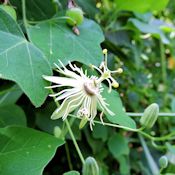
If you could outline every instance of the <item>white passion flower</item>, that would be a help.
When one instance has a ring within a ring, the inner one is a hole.
[[[60,60],[59,60],[61,67],[56,64],[55,65],[57,69],[57,70],[60,74],[64,75],[64,77],[52,76],[48,76],[44,75],[43,77],[44,79],[53,83],[56,84],[45,88],[54,88],[61,87],[64,89],[59,92],[54,94],[50,94],[50,96],[55,98],[55,101],[58,101],[63,100],[60,106],[54,112],[51,117],[51,119],[57,119],[62,117],[64,121],[70,113],[77,109],[77,115],[83,119],[87,119],[90,123],[91,130],[92,128],[93,121],[97,113],[97,108],[98,104],[99,106],[103,112],[105,111],[109,113],[110,115],[114,115],[114,114],[108,107],[109,105],[102,96],[101,93],[103,90],[101,83],[102,81],[107,80],[109,84],[109,90],[111,90],[111,86],[118,87],[118,83],[111,77],[111,73],[121,73],[122,69],[120,68],[116,71],[110,71],[107,67],[107,66],[106,62],[102,62],[101,66],[101,70],[95,66],[91,66],[94,68],[99,71],[101,75],[99,78],[95,76],[87,76],[87,71],[83,72],[82,68],[78,68],[76,65],[72,65],[69,61],[69,66],[71,70],[67,69]]]

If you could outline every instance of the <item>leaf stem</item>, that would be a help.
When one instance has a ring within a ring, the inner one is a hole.
[[[83,165],[85,162],[85,161],[80,149],[78,145],[74,135],[71,128],[68,120],[66,118],[65,121],[66,125],[68,129],[68,130],[73,142],[77,152],[79,156],[82,163]],[[58,108],[59,106],[59,104],[56,100],[55,103]],[[52,89],[51,88],[50,90],[53,95],[54,93]],[[55,100],[55,97],[54,98]]]
[[[84,158],[81,152],[81,150],[80,150],[75,138],[73,133],[70,127],[68,120],[67,119],[65,120],[68,130],[73,142],[79,156],[83,165],[85,162]]]
[[[94,123],[100,124],[105,126],[109,126],[123,129],[129,131],[136,132],[153,141],[161,141],[168,140],[172,140],[175,138],[171,136],[175,136],[175,132],[173,132],[164,136],[160,137],[154,137],[150,135],[143,131],[144,127],[143,127],[136,129],[131,128],[115,124],[111,123],[107,123],[105,122],[101,123],[101,121],[98,121],[94,120]],[[74,117],[80,119],[81,119],[81,118],[71,114],[69,114],[69,116]]]
[[[130,112],[126,112],[126,114],[132,117],[139,117],[143,115],[143,113],[136,113]],[[162,113],[162,112],[158,114],[158,116],[165,117],[165,116],[170,117],[175,117],[175,113]]]
[[[23,19],[24,27],[26,31],[27,34],[27,24],[26,11],[26,1],[24,0],[22,0],[22,13]]]
[[[70,153],[69,148],[67,143],[65,143],[65,148],[68,162],[69,168],[71,170],[73,170],[73,167],[71,161]]]
[[[28,21],[28,23],[33,24],[35,24],[45,22],[51,22],[57,20],[67,20],[68,19],[72,21],[72,22],[76,22],[71,18],[66,16],[62,16],[60,17],[56,17],[49,19],[37,21]]]

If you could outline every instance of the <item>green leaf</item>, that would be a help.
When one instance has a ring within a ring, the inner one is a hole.
[[[56,13],[57,9],[57,4],[50,0],[44,0],[44,2],[40,0],[29,0],[31,1],[26,1],[26,11],[27,19],[30,20],[41,20],[50,18]],[[22,4],[21,0],[10,0],[10,3],[15,7],[16,7],[18,13],[18,17],[21,17],[22,19]]]
[[[44,133],[37,131],[33,129],[20,127],[8,127],[0,129],[0,138],[1,136],[0,143],[0,174],[7,175],[42,175],[43,170],[44,168],[52,158],[56,152],[56,148],[64,143],[62,140],[57,139],[54,137]]]
[[[29,32],[30,38],[34,44],[44,52],[49,59],[49,63],[50,62],[52,66],[54,62],[57,63],[59,58],[65,64],[67,64],[69,60],[70,61],[78,61],[88,65],[89,64],[99,65],[101,62],[103,58],[102,50],[101,49],[100,44],[104,39],[104,37],[100,27],[93,21],[91,20],[85,19],[82,25],[81,24],[78,28],[80,32],[80,35],[78,36],[74,33],[73,32],[71,28],[67,26],[67,24],[61,20],[58,19],[51,22],[44,22],[34,26],[30,26],[28,30]]]
[[[123,155],[127,155],[129,154],[129,150],[128,143],[125,137],[120,134],[116,133],[114,133],[113,136],[111,136],[108,142],[108,146],[109,150],[116,159],[117,159],[121,156]]]
[[[5,11],[0,8],[0,31],[3,31],[11,33],[20,37],[24,37],[24,36],[20,28],[10,15],[5,12]]]
[[[110,122],[114,123],[131,128],[136,128],[136,125],[133,119],[131,118],[124,112],[122,103],[120,98],[119,95],[116,90],[112,90],[111,93],[108,93],[108,89],[107,86],[103,85],[104,89],[102,93],[102,95],[105,99],[106,97],[106,101],[109,105],[109,109],[114,113],[115,113],[115,116],[113,116],[109,115],[106,111],[105,113],[107,118]]]
[[[108,136],[108,131],[107,127],[106,127],[102,125],[97,124],[93,127],[93,130],[92,134],[94,138],[98,139],[102,139],[103,142],[107,140]]]
[[[80,175],[80,173],[76,171],[70,171],[63,174],[64,175]]]
[[[98,9],[96,7],[96,2],[93,0],[85,0],[87,1],[81,0],[77,0],[78,5],[82,8],[86,15],[88,14],[88,17],[89,15],[92,19],[98,11]]]
[[[15,102],[19,99],[23,92],[21,90],[18,85],[15,85],[7,89],[4,89],[4,90],[0,92],[0,107],[3,107],[1,106],[17,103]]]
[[[168,4],[169,0],[162,0],[158,2],[160,3],[155,3],[155,0],[131,0],[133,1],[129,0],[115,0],[117,9],[118,11],[125,10],[137,12],[143,13],[149,11],[158,11],[163,10],[166,6]]]
[[[11,80],[16,82],[24,92],[30,99],[33,104],[37,107],[41,105],[44,101],[47,95],[48,91],[43,88],[48,84],[43,80],[42,75],[49,75],[51,74],[51,70],[49,64],[47,60],[41,51],[32,44],[28,42],[24,39],[17,36],[13,35],[12,34],[0,31],[0,66],[0,78]]]
[[[144,33],[149,33],[153,35],[154,37],[159,38],[161,39],[164,44],[169,44],[169,40],[168,39],[163,32],[159,27],[158,25],[153,24],[149,23],[145,23],[133,18],[130,18],[129,21],[140,31]]]
[[[54,128],[55,127],[57,126],[62,127],[62,120],[51,120],[50,116],[51,116],[56,107],[55,103],[53,102],[52,102],[48,104],[43,108],[38,109],[36,113],[36,124],[38,128],[42,130],[51,134],[53,134]]]
[[[17,125],[26,126],[26,119],[25,114],[21,108],[19,106],[15,105],[10,105],[6,106],[0,107],[0,128],[3,127],[5,127],[9,125]]]
[[[124,156],[120,156],[117,160],[119,161],[120,167],[120,172],[122,175],[126,175],[130,174],[130,169],[128,157]]]

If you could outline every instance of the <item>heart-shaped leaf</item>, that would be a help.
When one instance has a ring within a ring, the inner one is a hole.
[[[43,170],[44,168],[52,158],[54,156],[57,147],[62,145],[64,142],[50,135],[34,130],[29,128],[17,127],[8,127],[0,129],[0,138],[1,136],[0,143],[0,174],[7,175],[42,175]]]
[[[49,75],[51,74],[51,70],[48,61],[40,50],[30,43],[23,38],[14,35],[9,33],[0,31],[0,66],[0,77],[6,79],[14,81],[19,85],[24,92],[30,99],[33,104],[37,107],[41,105],[44,101],[47,95],[48,91],[43,88],[46,86],[46,82],[42,79],[42,75]]]
[[[0,8],[0,29],[1,31],[5,31],[11,33],[20,37],[24,37],[24,36],[20,28],[11,16],[4,11],[4,10]]]
[[[100,44],[104,39],[103,33],[102,32],[100,28],[95,22],[91,20],[85,19],[83,24],[77,28],[80,30],[80,35],[76,35],[68,25],[64,22],[58,19],[48,22],[43,22],[39,24],[34,26],[30,26],[28,30],[30,38],[34,44],[44,52],[49,59],[49,61],[53,66],[53,62],[58,62],[58,59],[62,60],[63,63],[67,64],[68,60],[71,61],[78,61],[88,65],[89,64],[99,65],[101,62],[103,58],[102,51],[100,45]]]

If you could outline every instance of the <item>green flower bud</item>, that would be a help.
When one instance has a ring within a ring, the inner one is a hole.
[[[164,169],[165,168],[168,166],[168,160],[166,156],[161,156],[159,160],[159,163],[160,167]]]
[[[76,8],[71,8],[66,11],[66,16],[70,18],[67,19],[67,24],[71,25],[69,26],[74,26],[82,24],[84,18],[83,13],[83,12],[80,8],[74,7]]]
[[[61,130],[59,126],[55,126],[54,128],[54,132],[53,132],[55,137],[58,138],[60,138],[62,130],[61,132]]]
[[[98,165],[96,161],[93,157],[88,157],[87,159],[86,157],[85,164],[83,166],[83,173],[81,174],[86,175],[99,175],[99,169]]]
[[[155,123],[158,117],[159,110],[159,106],[155,103],[154,103],[150,105],[145,109],[143,116],[142,114],[142,116],[140,120],[141,125],[145,126],[147,128],[151,128]]]
[[[83,117],[80,122],[79,127],[79,129],[81,129],[85,126],[88,121],[87,117]]]

